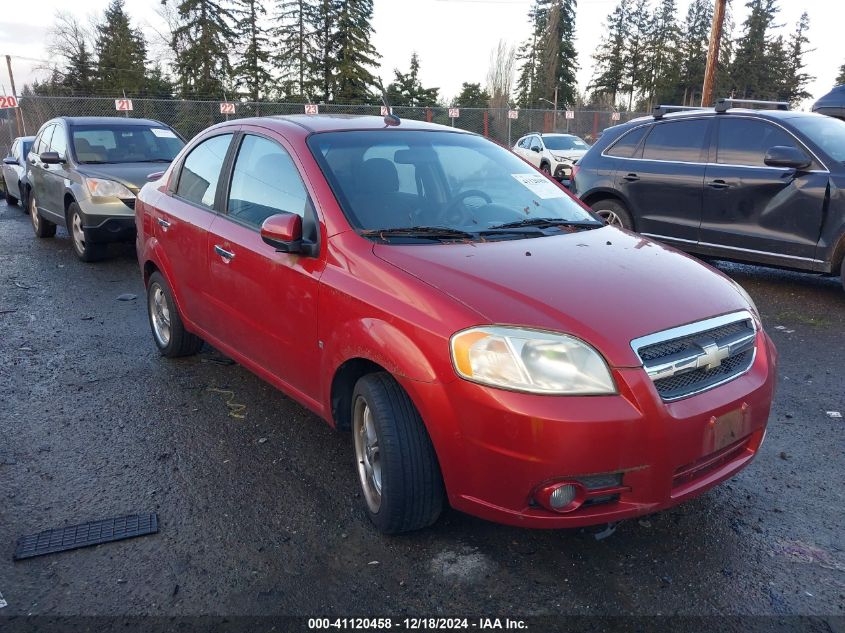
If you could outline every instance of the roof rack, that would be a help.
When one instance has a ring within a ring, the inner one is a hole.
[[[678,111],[699,110],[706,109],[702,107],[692,106],[685,106],[662,104],[653,107],[652,116],[656,119],[660,119],[666,114]]]
[[[789,103],[785,101],[774,101],[747,99],[719,98],[714,106],[717,113],[723,113],[737,104],[744,104],[761,106],[765,106],[769,109],[785,110],[789,110]]]

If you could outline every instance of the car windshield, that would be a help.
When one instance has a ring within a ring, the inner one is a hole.
[[[102,124],[100,125],[77,125],[72,127],[72,136],[74,152],[78,161],[85,164],[155,162],[170,162],[185,144],[170,128],[142,125],[126,125]]]
[[[543,140],[546,146],[550,150],[586,150],[590,148],[583,140],[575,136],[544,136]]]
[[[479,136],[439,131],[385,130],[320,133],[312,135],[308,142],[351,224],[366,234],[390,235],[408,239],[509,239],[540,236],[566,230],[598,227],[603,225],[552,181],[507,150]]]
[[[845,163],[845,121],[821,115],[795,117],[789,120],[792,125],[808,137],[819,146],[832,158],[841,163]]]

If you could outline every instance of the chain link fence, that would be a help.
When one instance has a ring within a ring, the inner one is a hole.
[[[41,125],[52,118],[60,116],[124,116],[154,119],[173,127],[188,139],[210,126],[228,119],[258,116],[304,114],[305,106],[301,103],[259,102],[238,102],[235,106],[235,114],[221,115],[219,101],[205,101],[132,98],[133,110],[125,113],[117,112],[114,99],[97,97],[54,97],[26,96],[19,99],[22,128],[19,135],[14,109],[0,110],[0,151],[6,156],[15,136],[36,134]],[[450,107],[393,107],[393,113],[404,119],[429,121],[478,133],[506,146],[511,146],[522,136],[530,132],[571,132],[592,143],[606,127],[627,121],[644,113],[618,112],[619,120],[614,120],[612,111],[574,110],[574,118],[567,118],[564,111],[520,109],[516,119],[509,118],[507,109],[472,108],[460,108],[457,117],[450,119]],[[334,114],[381,115],[381,105],[345,105],[333,104],[319,104],[319,113]]]

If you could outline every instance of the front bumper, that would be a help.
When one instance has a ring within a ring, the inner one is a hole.
[[[530,395],[489,388],[458,379],[445,384],[403,381],[425,420],[440,461],[450,503],[456,509],[491,521],[531,528],[575,527],[620,520],[668,508],[702,493],[749,465],[763,440],[776,381],[776,350],[765,332],[758,333],[756,360],[748,372],[728,383],[682,400],[664,404],[642,368],[613,370],[620,395],[595,397],[563,397]],[[568,513],[556,513],[537,504],[532,495],[540,484],[608,473],[621,474],[624,490],[609,502],[583,506]]]
[[[560,181],[569,181],[571,177],[572,168],[572,164],[568,163],[558,163],[553,172],[554,178]]]
[[[94,202],[90,200],[80,201],[80,207],[87,239],[92,242],[99,243],[127,241],[134,241],[136,234],[134,208],[135,198],[124,201],[120,199],[111,199],[107,202]]]

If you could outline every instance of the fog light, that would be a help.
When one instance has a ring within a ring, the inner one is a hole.
[[[558,510],[562,509],[571,504],[575,499],[577,495],[577,488],[573,485],[567,484],[556,488],[551,494],[549,498],[549,504],[553,509]]]

